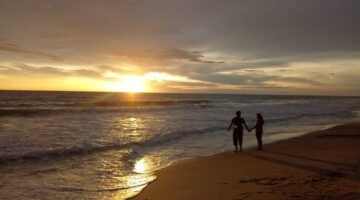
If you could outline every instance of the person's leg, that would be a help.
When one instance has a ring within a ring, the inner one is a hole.
[[[256,134],[256,136],[258,144],[258,150],[262,150],[262,139],[261,134]]]
[[[236,133],[234,131],[233,136],[233,142],[234,148],[235,146],[234,152],[238,152],[238,138]]]
[[[259,149],[262,150],[262,134],[260,134],[259,137]]]
[[[239,137],[239,146],[240,150],[238,151],[242,152],[242,146],[243,138],[243,134],[240,134]]]
[[[258,134],[256,134],[256,136],[258,147],[258,151],[260,148],[260,139]]]

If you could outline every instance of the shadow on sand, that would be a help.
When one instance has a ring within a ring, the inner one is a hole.
[[[343,178],[359,182],[360,180],[360,176],[356,173],[347,174],[340,172],[343,171],[352,171],[350,168],[350,170],[346,170],[346,168],[337,168],[336,170],[332,170],[306,164],[293,162],[288,160],[276,158],[270,155],[266,155],[266,151],[262,151],[262,156],[257,153],[243,153],[245,154],[252,157],[262,160],[285,166],[307,171],[310,172],[318,174],[324,176],[335,178]],[[296,157],[302,159],[311,160],[309,161],[323,162],[338,165],[339,163],[334,162],[314,159],[301,156],[294,156],[290,154],[276,153],[275,154],[278,154],[287,156]],[[352,168],[355,166],[351,165],[347,165],[346,167]],[[356,168],[358,167],[359,163],[357,163],[355,167]],[[267,152],[273,154],[275,153],[273,152]],[[345,165],[340,163],[343,167]],[[353,171],[355,172],[358,170]]]

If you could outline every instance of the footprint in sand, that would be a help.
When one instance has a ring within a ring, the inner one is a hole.
[[[282,184],[283,182],[288,181],[289,178],[287,177],[267,177],[263,178],[259,178],[243,180],[239,180],[240,183],[254,183],[258,185],[265,185],[269,186]]]
[[[236,200],[242,200],[249,197],[251,195],[248,193],[240,193],[240,195],[239,193],[235,199]]]

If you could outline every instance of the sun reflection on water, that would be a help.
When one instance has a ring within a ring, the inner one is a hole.
[[[137,160],[134,165],[132,172],[133,170],[134,174],[128,176],[120,178],[124,180],[121,181],[125,183],[124,189],[125,188],[127,189],[123,190],[122,191],[122,192],[117,195],[114,199],[125,199],[134,196],[143,190],[148,184],[156,179],[156,176],[152,173],[154,170],[154,164],[153,159],[149,156],[148,156]]]
[[[125,133],[129,136],[138,136],[140,135],[139,130],[143,129],[144,127],[143,123],[141,118],[130,117],[121,122],[125,128],[124,127]],[[141,139],[140,137],[136,139]]]
[[[137,173],[148,173],[152,171],[153,169],[153,164],[152,160],[148,157],[144,157],[136,161],[136,163],[135,163],[133,171]]]

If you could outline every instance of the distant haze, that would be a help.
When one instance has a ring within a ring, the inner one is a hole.
[[[0,0],[0,89],[33,90],[125,91],[225,93],[269,94],[348,95],[360,95],[360,1],[356,0],[191,0],[28,0]]]

